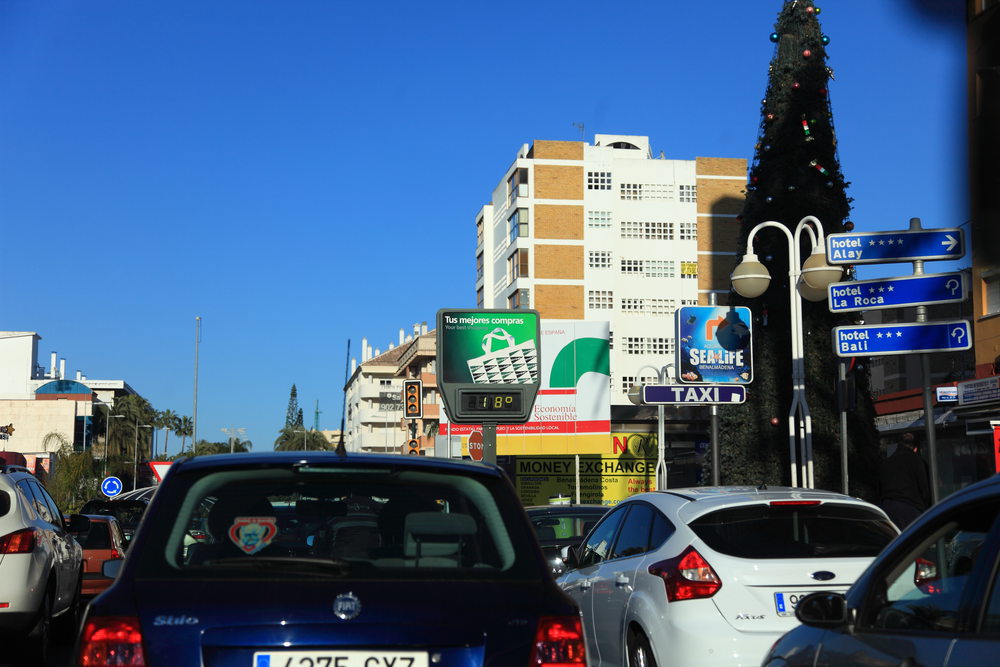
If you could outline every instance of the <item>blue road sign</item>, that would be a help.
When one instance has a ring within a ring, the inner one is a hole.
[[[840,357],[898,355],[903,354],[969,350],[972,345],[970,324],[967,320],[918,323],[904,323],[834,327],[833,332],[833,342],[836,355]]]
[[[941,229],[829,234],[826,238],[827,257],[829,264],[859,264],[882,263],[922,260],[950,260],[962,258],[965,253],[964,231],[959,228],[939,228]]]
[[[102,480],[100,487],[103,493],[110,498],[117,496],[123,491],[123,485],[120,479],[114,476],[110,476]]]
[[[835,283],[828,286],[828,307],[831,312],[842,312],[883,309],[964,301],[967,296],[966,276],[960,272],[953,272]]]
[[[674,404],[735,404],[744,403],[746,396],[745,387],[741,385],[644,385],[642,389],[642,403],[649,405]]]

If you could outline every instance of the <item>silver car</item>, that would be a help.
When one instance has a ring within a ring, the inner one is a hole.
[[[815,591],[845,592],[871,561],[898,533],[879,507],[842,494],[804,489],[753,487],[703,487],[646,493],[631,497],[611,510],[568,558],[566,573],[556,581],[581,606],[587,651],[593,664],[641,666],[658,665],[758,665],[773,642],[797,623],[793,613],[799,599]]]
[[[37,666],[45,663],[51,633],[60,639],[71,640],[75,635],[79,618],[83,561],[82,548],[70,533],[87,531],[90,521],[81,515],[65,518],[50,495],[34,476],[24,466],[0,464],[0,633],[13,639],[5,642],[4,661],[15,658],[19,664]]]

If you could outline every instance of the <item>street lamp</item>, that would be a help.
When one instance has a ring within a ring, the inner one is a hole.
[[[303,451],[307,451],[308,449],[306,436],[307,436],[308,431],[303,427],[302,431],[303,435]],[[299,432],[297,429],[293,432]]]
[[[139,428],[151,429],[152,425],[139,425],[136,419],[135,426],[135,439],[134,458],[133,481],[133,491],[137,488],[138,452],[138,436]]]
[[[658,451],[654,491],[668,488],[665,459],[665,405],[657,405],[658,417]],[[668,369],[674,364],[668,364],[658,369],[651,365],[643,365],[637,371],[641,373],[644,369],[652,369],[657,375],[657,380],[660,385],[666,384]],[[637,404],[641,404],[641,390],[643,382],[632,387],[629,393],[630,400]]]
[[[111,415],[111,405],[107,403],[100,403],[108,409],[108,416],[106,422],[106,429],[104,445],[104,477],[107,477],[107,470],[109,451],[109,428],[111,419],[124,418],[124,415]]]
[[[759,230],[769,227],[779,229],[787,237],[789,260],[789,293],[792,336],[792,380],[793,396],[789,414],[789,443],[791,474],[791,486],[797,486],[800,472],[803,488],[814,488],[814,478],[812,448],[812,424],[805,393],[804,347],[801,297],[815,302],[825,299],[828,285],[838,280],[842,274],[842,269],[828,264],[825,252],[825,241],[822,223],[815,216],[806,216],[799,221],[793,232],[777,221],[766,221],[758,224],[750,232],[747,242],[747,253],[731,275],[732,289],[745,298],[757,298],[766,291],[770,283],[770,273],[753,252],[753,239]],[[801,257],[801,234],[807,232],[811,245],[810,255],[803,264]],[[800,471],[797,451],[797,442],[801,442],[802,462]]]

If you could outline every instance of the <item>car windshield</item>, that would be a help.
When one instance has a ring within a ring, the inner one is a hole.
[[[528,577],[532,568],[538,569],[528,550],[515,548],[526,540],[527,526],[510,515],[512,508],[519,510],[514,496],[495,497],[500,480],[475,479],[468,476],[418,470],[339,468],[323,469],[268,468],[264,470],[211,472],[200,477],[179,495],[169,494],[163,502],[177,505],[168,513],[173,524],[156,521],[150,540],[157,546],[143,549],[141,571],[149,576],[268,577],[278,576],[425,577]]]
[[[818,505],[773,505],[761,504],[722,509],[700,517],[690,524],[693,531],[713,550],[736,557],[758,559],[847,557],[873,557],[896,536],[896,532],[888,520],[875,511],[857,506],[825,503]]]

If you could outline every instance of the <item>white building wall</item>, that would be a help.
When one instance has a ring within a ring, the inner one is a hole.
[[[609,321],[612,334],[611,366],[612,376],[611,400],[613,405],[628,404],[627,387],[633,377],[656,378],[656,369],[673,364],[674,340],[674,310],[683,305],[697,305],[698,277],[682,278],[682,262],[698,263],[695,160],[652,159],[647,137],[626,135],[596,135],[594,145],[584,145],[584,237],[583,242],[585,319],[589,321]],[[512,290],[535,287],[534,273],[511,282],[508,277],[507,258],[513,249],[507,221],[517,207],[529,208],[529,237],[518,239],[515,246],[527,248],[534,264],[534,206],[547,203],[564,204],[568,202],[534,199],[534,164],[563,164],[580,165],[580,161],[527,159],[528,147],[524,146],[493,192],[494,225],[484,238],[484,255],[495,280],[484,289],[484,308],[505,308]],[[623,223],[648,223],[669,223],[672,239],[623,238]],[[506,183],[515,168],[529,168],[528,195],[511,202]],[[610,172],[611,188],[607,190],[586,189],[588,172]],[[613,308],[590,307],[590,292],[610,292]],[[609,266],[601,268],[590,267],[591,253],[602,253]],[[581,245],[580,241],[543,240],[546,245]],[[639,149],[611,148],[612,142],[626,141]],[[544,280],[548,284],[581,284],[579,280]],[[623,272],[621,260],[628,260],[630,268],[641,266],[641,270]],[[607,227],[598,222],[597,212],[609,217]],[[681,186],[691,187],[690,194],[681,192]],[[640,187],[622,189],[623,184]]]
[[[40,336],[34,332],[0,332],[0,398],[17,399],[33,398],[33,387],[30,382],[35,372],[37,363],[37,346]]]

